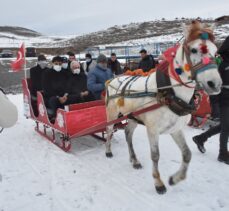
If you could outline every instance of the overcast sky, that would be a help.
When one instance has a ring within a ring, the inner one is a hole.
[[[125,24],[133,22],[139,22],[165,18],[169,19],[177,17],[211,17],[215,18],[222,15],[229,15],[229,0],[35,0],[1,0],[0,25],[20,26],[35,30],[44,34],[53,35],[76,34],[82,34],[108,28],[109,26]]]

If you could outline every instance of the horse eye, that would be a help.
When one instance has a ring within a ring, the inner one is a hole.
[[[191,53],[196,54],[198,52],[196,48],[192,48],[191,51]]]

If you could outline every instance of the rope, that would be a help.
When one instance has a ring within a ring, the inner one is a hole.
[[[166,86],[158,88],[152,89],[148,89],[148,92],[152,92],[154,91],[166,89],[176,87],[183,86],[183,85],[179,83],[180,84],[169,85],[171,86]],[[127,90],[130,92],[134,92],[139,93],[137,92],[141,93],[146,91],[144,90]],[[110,84],[107,86],[109,86],[115,90],[115,91],[119,91],[120,90]],[[189,81],[183,84],[189,84],[193,82],[193,80],[191,81]]]

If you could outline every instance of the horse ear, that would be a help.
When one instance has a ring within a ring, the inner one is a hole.
[[[182,28],[184,37],[187,38],[189,30],[189,26],[184,23],[182,23]]]

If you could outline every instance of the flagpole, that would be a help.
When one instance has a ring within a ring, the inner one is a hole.
[[[24,66],[23,64],[24,68],[24,76],[26,80],[27,78],[27,74],[26,67],[26,63],[25,50],[25,45],[23,42],[23,52],[24,56],[23,54],[24,62]]]

